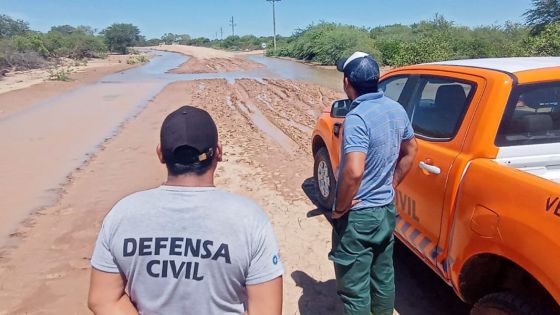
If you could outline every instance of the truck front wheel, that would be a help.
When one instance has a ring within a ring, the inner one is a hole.
[[[487,295],[480,299],[473,307],[471,311],[471,315],[518,315],[549,314],[556,314],[551,311],[541,309],[538,304],[531,301],[521,296],[511,292],[500,292]]]
[[[326,148],[322,146],[317,152],[314,158],[314,167],[315,193],[318,204],[325,210],[332,210],[334,201],[336,184],[328,152]]]

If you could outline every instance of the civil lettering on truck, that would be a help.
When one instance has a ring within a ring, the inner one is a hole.
[[[414,128],[419,147],[414,167],[397,190],[395,201],[399,214],[395,235],[451,286],[462,300],[473,304],[472,314],[486,314],[498,311],[507,314],[560,314],[560,153],[560,58],[513,58],[465,60],[411,66],[392,70],[381,78],[380,87],[386,95],[401,104],[407,112]],[[342,99],[321,114],[313,134],[312,147],[315,160],[314,173],[319,204],[326,209],[331,209],[336,185],[335,172],[339,164],[341,127],[351,102]]]

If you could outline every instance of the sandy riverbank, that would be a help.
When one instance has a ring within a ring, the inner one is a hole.
[[[132,65],[126,64],[131,55],[110,55],[105,59],[93,59],[87,62],[87,65],[75,66],[71,66],[72,73],[70,73],[68,81],[57,81],[49,80],[49,73],[47,69],[39,69],[10,73],[0,81],[0,119],[25,108],[28,105],[38,102],[74,89],[82,85],[94,82],[109,74],[126,70],[138,65]]]

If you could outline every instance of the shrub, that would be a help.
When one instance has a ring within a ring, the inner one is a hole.
[[[65,26],[62,32],[60,29],[62,27],[53,27],[53,29],[46,34],[43,35],[44,44],[49,52],[51,57],[63,57],[75,59],[92,58],[97,58],[104,57],[107,51],[107,47],[104,43],[103,38],[91,35],[75,27],[73,33],[68,29],[71,26]]]
[[[55,67],[54,69],[50,69],[48,70],[49,74],[49,80],[58,81],[70,81],[70,75],[73,71],[72,68],[68,67]]]
[[[371,29],[370,35],[375,39],[382,54],[384,63],[391,66],[396,66],[453,59],[458,59],[492,57],[502,57],[525,56],[529,54],[526,43],[529,36],[529,29],[519,24],[507,23],[503,26],[485,26],[474,28],[455,26],[453,22],[448,21],[441,16],[437,15],[434,19],[407,26],[395,25]]]
[[[127,64],[134,65],[132,64],[145,63],[149,61],[149,58],[145,55],[136,55],[138,56],[134,56],[127,59]]]
[[[560,22],[556,22],[549,25],[545,26],[542,32],[537,36],[528,41],[529,48],[534,55],[545,56],[560,56]]]
[[[317,62],[321,64],[333,64],[341,57],[347,56],[356,51],[363,51],[371,54],[380,59],[382,55],[377,48],[374,40],[369,35],[367,30],[352,26],[324,22],[317,25],[312,25],[303,30],[299,30],[296,34],[276,51],[275,55],[292,57],[301,60]],[[274,54],[270,49],[268,54]]]
[[[0,39],[0,70],[3,69],[26,70],[30,69],[39,68],[45,64],[45,59],[40,55],[36,52],[33,51],[21,52],[17,50],[16,44],[13,40],[7,39]]]
[[[15,36],[14,39],[16,46],[18,52],[26,52],[33,51],[39,54],[44,57],[49,57],[49,50],[45,46],[41,34],[37,33],[26,33],[28,34]]]

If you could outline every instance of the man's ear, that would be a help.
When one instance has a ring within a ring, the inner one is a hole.
[[[344,77],[344,90],[350,100],[354,100],[356,97],[356,91],[350,82],[348,78],[349,77]]]
[[[156,151],[158,158],[162,164],[165,164],[165,160],[163,156],[162,150],[161,149],[161,145],[157,144],[159,145],[157,146]]]
[[[221,144],[219,142],[217,146],[216,158],[218,162],[222,162],[223,160],[223,148]]]
[[[349,86],[350,88],[350,81],[349,83],[348,77],[344,77],[343,81],[343,85],[345,92],[348,88]]]

